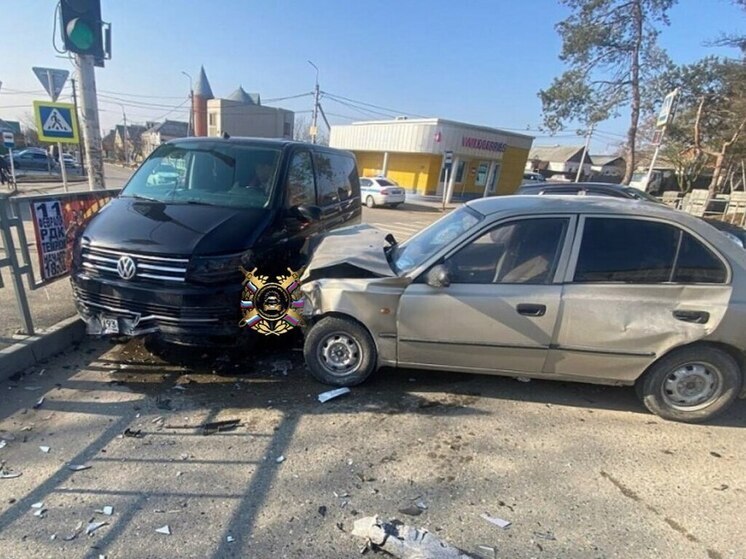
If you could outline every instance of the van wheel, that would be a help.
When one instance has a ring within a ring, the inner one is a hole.
[[[743,376],[737,361],[726,352],[712,347],[699,346],[684,348],[675,351],[653,364],[645,374],[637,381],[636,390],[644,405],[652,412],[665,419],[691,423],[703,422],[725,411],[738,396],[743,382]]]
[[[368,196],[366,199],[366,205],[367,207],[372,209],[373,208],[376,206],[375,202],[372,196]]]
[[[306,337],[304,345],[304,357],[313,377],[323,383],[338,386],[353,386],[364,382],[375,370],[377,359],[375,346],[370,335],[364,327],[354,321],[335,317],[326,317],[311,327]]]

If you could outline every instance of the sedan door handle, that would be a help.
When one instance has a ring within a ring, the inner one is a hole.
[[[518,304],[516,308],[518,313],[525,316],[538,317],[544,316],[546,312],[546,305],[538,304]]]
[[[673,313],[674,318],[681,321],[699,324],[704,324],[708,322],[710,316],[708,312],[702,311],[678,310],[674,310]]]

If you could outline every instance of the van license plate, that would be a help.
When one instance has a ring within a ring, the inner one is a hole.
[[[119,334],[119,323],[117,318],[111,318],[103,317],[101,320],[102,324],[103,334]]]

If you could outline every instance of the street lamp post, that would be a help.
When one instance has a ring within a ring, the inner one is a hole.
[[[185,75],[189,79],[190,87],[190,93],[189,97],[190,101],[189,120],[187,136],[191,136],[193,133],[193,81],[191,75],[185,71],[181,71],[181,74]]]

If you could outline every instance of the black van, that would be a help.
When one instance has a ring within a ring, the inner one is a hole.
[[[155,333],[172,342],[199,345],[234,343],[245,329],[239,327],[242,279],[241,267],[272,278],[304,266],[307,242],[320,233],[341,226],[359,224],[361,216],[360,186],[355,158],[351,153],[325,147],[289,141],[246,138],[184,138],[160,145],[131,177],[123,191],[90,221],[75,243],[71,278],[77,307],[91,334],[118,334],[128,336]]]

